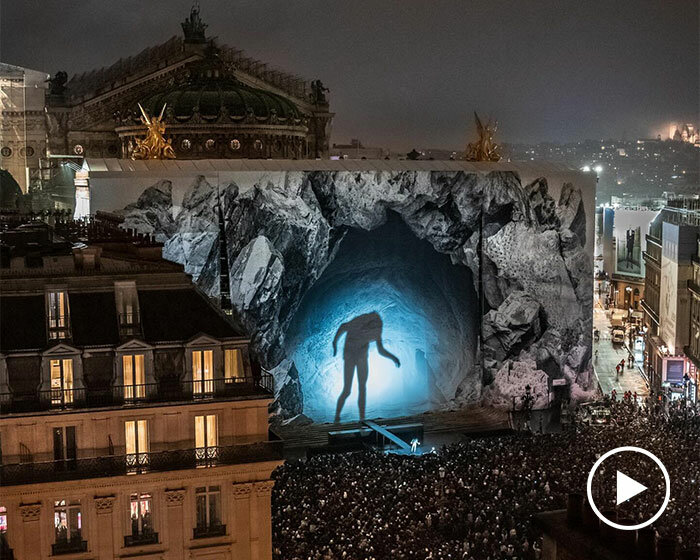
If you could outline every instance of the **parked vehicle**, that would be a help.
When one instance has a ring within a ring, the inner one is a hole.
[[[579,410],[579,416],[582,423],[591,426],[602,426],[611,423],[611,415],[610,410],[606,406],[599,403],[584,403]]]
[[[624,343],[625,335],[625,333],[623,329],[618,328],[614,328],[612,331],[611,336],[612,342],[615,344],[620,344]]]

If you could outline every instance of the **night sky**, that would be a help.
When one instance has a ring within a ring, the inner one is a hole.
[[[472,130],[472,110],[499,118],[501,142],[571,141],[592,138],[634,138],[666,131],[670,122],[699,122],[699,0],[201,0],[202,17],[209,24],[208,35],[283,69],[310,78],[320,78],[331,90],[331,109],[336,112],[332,141],[343,143],[355,136],[368,145],[405,149],[413,147],[462,148]],[[181,32],[179,23],[188,15],[192,0],[0,0],[0,60],[49,72],[65,69],[70,74],[107,65]]]

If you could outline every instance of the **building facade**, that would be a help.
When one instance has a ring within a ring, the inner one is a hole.
[[[645,343],[645,366],[652,391],[672,399],[685,397],[697,401],[697,368],[685,351],[690,345],[692,326],[692,309],[694,273],[694,264],[697,254],[700,231],[700,199],[693,197],[672,199],[650,226],[644,258],[646,263],[645,296],[642,306],[644,311]]]
[[[690,361],[691,377],[695,385],[697,400],[698,373],[700,370],[700,235],[697,241],[696,253],[691,257],[692,265],[692,278],[688,280],[688,287],[690,306],[690,313],[688,345],[685,349],[685,353]]]
[[[646,234],[650,224],[659,212],[643,208],[606,207],[602,209],[602,239],[603,269],[609,280],[608,298],[611,306],[620,309],[637,311],[644,296],[645,261],[642,256],[647,249]]]
[[[41,159],[45,157],[47,145],[47,132],[45,112],[45,98],[48,74],[41,72],[0,62],[0,168],[8,171],[19,185],[23,193],[28,192],[30,185],[39,179]]]
[[[7,171],[25,193],[32,193],[19,203],[15,192],[5,197],[0,191],[0,203],[6,198],[11,202],[10,210],[33,211],[74,209],[75,187],[84,186],[80,177],[76,177],[85,157],[131,159],[138,139],[144,138],[147,130],[141,118],[161,117],[166,128],[165,137],[179,160],[221,159],[311,159],[328,157],[333,114],[330,110],[328,90],[320,80],[307,80],[280,70],[246,55],[242,50],[220,44],[206,34],[207,27],[196,4],[181,25],[182,34],[104,67],[70,77],[62,70],[50,77],[47,73],[0,63],[0,170]],[[7,189],[3,178],[2,192]]]
[[[196,5],[182,25],[183,34],[104,68],[74,76],[68,81],[66,73],[58,73],[52,80],[48,98],[49,138],[51,152],[89,157],[130,158],[136,139],[144,135],[141,107],[151,116],[162,114],[166,125],[166,138],[170,139],[177,159],[275,158],[296,159],[327,157],[332,114],[329,110],[327,91],[320,80],[308,81],[273,68],[262,62],[246,56],[240,50],[220,44],[206,36],[206,26]]]
[[[281,441],[268,437],[268,406],[272,400],[271,379],[250,360],[247,337],[196,288],[180,266],[161,259],[161,246],[148,237],[118,231],[110,221],[80,222],[57,222],[53,228],[35,223],[5,230],[2,235],[0,394],[0,489],[0,528],[5,556],[22,560],[56,557],[102,559],[134,557],[149,559],[262,559],[271,558],[270,479],[272,470],[282,462]]]

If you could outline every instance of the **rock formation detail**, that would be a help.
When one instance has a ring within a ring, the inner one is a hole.
[[[585,248],[588,217],[579,187],[565,183],[556,202],[549,193],[545,177],[523,186],[515,172],[496,171],[485,174],[462,172],[422,171],[384,172],[315,171],[265,173],[251,186],[221,185],[219,189],[225,212],[232,300],[238,319],[251,334],[254,352],[262,367],[274,374],[276,383],[276,412],[281,419],[303,414],[303,381],[285,345],[289,327],[304,297],[334,259],[346,235],[352,230],[371,231],[386,223],[389,212],[397,214],[414,235],[471,272],[473,288],[480,298],[481,345],[474,360],[479,366],[463,374],[479,377],[480,395],[471,390],[467,400],[480,399],[498,406],[510,406],[514,390],[529,383],[535,388],[539,400],[545,399],[554,379],[567,384],[573,396],[591,389],[592,258]],[[161,181],[146,189],[138,201],[122,210],[127,226],[153,234],[165,242],[164,257],[184,264],[203,290],[215,298],[219,292],[216,205],[217,189],[199,176],[175,213],[169,181]],[[447,372],[449,383],[434,380],[437,386],[451,387],[445,407],[466,398],[455,389],[454,372]]]

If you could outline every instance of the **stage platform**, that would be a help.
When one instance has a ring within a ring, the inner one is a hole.
[[[471,406],[457,411],[429,412],[418,415],[387,419],[381,418],[371,418],[373,422],[387,427],[419,423],[423,425],[424,438],[417,452],[426,452],[432,448],[462,440],[469,437],[480,437],[504,433],[511,430],[507,411],[477,406]],[[332,423],[299,425],[296,421],[286,425],[273,426],[273,431],[284,441],[285,457],[289,459],[304,457],[309,449],[322,448],[328,444],[330,432],[366,429],[359,421],[336,424]]]

